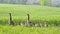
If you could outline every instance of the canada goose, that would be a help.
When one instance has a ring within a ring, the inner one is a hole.
[[[27,23],[24,24],[27,26],[31,26],[32,22],[31,24],[30,18],[30,15],[28,13],[27,15]]]
[[[21,22],[20,24],[21,26],[25,26],[25,24]]]
[[[40,27],[43,27],[43,25],[44,24],[40,23]]]
[[[37,27],[40,27],[40,24],[39,23],[35,23],[36,28]]]
[[[45,26],[43,27],[48,27],[48,25],[45,21],[43,25]]]
[[[14,22],[13,22],[11,13],[9,13],[10,19],[9,25],[10,23],[10,25],[14,25]]]

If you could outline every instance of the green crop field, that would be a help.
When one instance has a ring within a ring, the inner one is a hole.
[[[12,17],[15,24],[16,25],[18,25],[20,21],[21,22],[26,22],[27,20],[27,16],[28,12],[30,15],[30,19],[32,23],[41,23],[46,22],[50,25],[55,24],[55,25],[59,25],[60,26],[60,8],[54,7],[41,6],[37,5],[36,6],[34,5],[12,5],[4,4],[0,4],[0,26],[1,24],[0,29],[0,34],[59,34],[60,32],[60,27],[52,26],[53,27],[45,27],[47,28],[43,27],[42,28],[38,27],[29,27],[15,26],[10,26],[8,25],[9,21],[9,13],[12,13]]]
[[[14,24],[18,24],[20,22],[26,22],[27,18],[27,13],[31,14],[30,15],[30,19],[32,23],[43,22],[47,22],[49,24],[53,24],[51,23],[56,24],[60,24],[60,8],[54,7],[41,6],[37,6],[36,4],[36,6],[32,5],[5,5],[7,4],[3,5],[5,4],[0,4],[0,23],[4,25],[4,24],[8,24],[9,20],[9,13],[12,13],[13,21],[16,23]]]
[[[60,34],[60,27],[49,27],[45,28],[43,27],[44,28],[36,27],[27,27],[15,26],[1,26],[0,24],[0,34]]]

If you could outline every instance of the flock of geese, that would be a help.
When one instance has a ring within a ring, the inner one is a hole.
[[[21,26],[31,27],[29,26],[38,27],[48,27],[48,24],[46,22],[42,23],[37,23],[33,24],[30,20],[30,16],[31,15],[27,14],[27,19],[26,23],[20,23]],[[13,22],[11,13],[9,13],[10,19],[9,25],[10,23],[10,25],[14,25],[14,22]]]

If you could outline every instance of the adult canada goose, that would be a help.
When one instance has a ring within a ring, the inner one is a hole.
[[[30,15],[28,13],[27,15],[27,23],[25,23],[25,26],[31,26],[32,22],[31,24],[30,18]]]
[[[10,25],[14,25],[14,22],[13,22],[11,13],[9,13],[10,19],[9,25],[10,23]]]

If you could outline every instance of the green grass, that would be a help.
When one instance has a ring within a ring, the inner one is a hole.
[[[20,22],[26,22],[27,18],[27,15],[25,14],[29,13],[30,15],[30,19],[32,23],[42,22],[46,22],[50,24],[53,24],[51,23],[56,24],[60,24],[60,8],[54,7],[41,6],[36,6],[38,5],[34,6],[36,5],[12,5],[0,4],[0,23],[4,25],[4,24],[8,24],[9,20],[9,14],[7,14],[11,12],[12,13],[13,21],[17,24]]]
[[[60,34],[60,27],[46,27],[48,28],[41,27],[43,28],[37,27],[28,27],[16,26],[9,26],[5,25],[7,26],[0,26],[0,34]]]
[[[9,14],[7,14],[11,12],[12,14],[13,20],[15,24],[18,24],[20,22],[26,22],[27,18],[27,15],[25,14],[29,13],[30,15],[30,19],[32,23],[40,23],[47,22],[49,24],[55,24],[60,25],[60,8],[54,7],[40,6],[35,5],[37,6],[34,5],[10,5],[6,4],[8,5],[4,4],[0,4],[0,34],[60,34],[60,27],[55,26],[43,27],[42,28],[38,27],[28,27],[16,26],[12,26],[8,25],[9,19]]]

